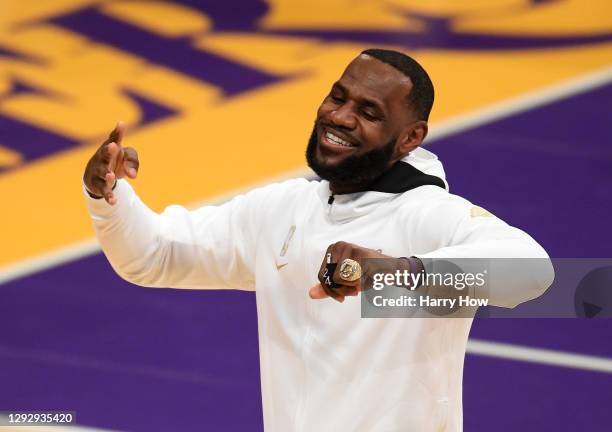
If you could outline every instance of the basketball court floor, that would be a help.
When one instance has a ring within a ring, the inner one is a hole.
[[[156,211],[176,202],[189,206],[222,202],[238,192],[283,178],[310,175],[302,158],[317,106],[349,60],[370,45],[399,49],[414,55],[429,71],[438,91],[427,148],[437,154],[444,164],[451,189],[534,236],[554,258],[610,258],[612,151],[609,129],[612,117],[612,8],[608,2],[502,0],[454,2],[432,1],[329,2],[269,1],[220,2],[206,1],[138,2],[59,0],[44,2],[8,0],[8,13],[0,14],[0,247],[0,411],[62,410],[75,412],[79,429],[151,431],[262,431],[255,298],[253,292],[145,289],[123,282],[112,270],[96,244],[79,183],[87,159],[119,118],[130,125],[124,143],[139,149],[142,167],[135,188]],[[609,431],[612,393],[612,321],[577,319],[475,319],[463,375],[465,431]]]

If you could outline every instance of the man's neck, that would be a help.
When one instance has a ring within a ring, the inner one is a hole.
[[[340,194],[348,194],[366,191],[369,183],[357,184],[354,185],[352,184],[349,185],[343,184],[330,183],[330,190],[333,195]]]
[[[330,181],[330,189],[333,195],[340,194],[348,194],[362,192],[369,190],[369,186],[373,183],[378,179],[386,174],[398,161],[398,159],[394,159],[394,160],[390,162],[384,172],[375,178],[366,180],[358,183],[352,184],[338,184]]]

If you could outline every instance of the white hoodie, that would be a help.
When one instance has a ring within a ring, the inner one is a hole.
[[[474,212],[474,205],[435,184],[418,185],[402,193],[371,191],[336,196],[331,205],[329,183],[296,179],[259,188],[219,206],[208,206],[192,211],[173,205],[158,215],[143,204],[127,181],[120,180],[115,190],[118,202],[113,208],[102,200],[86,199],[101,246],[116,272],[130,282],[149,287],[204,288],[236,288],[256,291],[264,423],[266,431],[284,432],[295,431],[462,431],[462,370],[471,318],[361,318],[360,299],[347,296],[345,303],[310,299],[307,290],[318,282],[317,274],[328,245],[341,240],[377,250],[389,256],[417,256],[422,258],[525,257],[547,258],[547,254],[529,235],[484,212]],[[521,280],[491,297],[494,305],[511,307],[542,294],[553,280],[552,266],[543,270],[526,272]],[[444,180],[444,171],[435,154],[419,148],[403,160],[424,173]]]

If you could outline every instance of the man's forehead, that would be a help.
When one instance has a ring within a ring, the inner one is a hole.
[[[392,66],[370,56],[363,54],[353,60],[347,67],[338,82],[343,86],[358,89],[367,93],[380,99],[386,99],[393,96],[401,100],[408,95],[412,87],[411,79]]]

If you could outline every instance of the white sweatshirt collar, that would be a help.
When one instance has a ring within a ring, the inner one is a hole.
[[[322,180],[318,192],[324,208],[329,216],[334,222],[343,223],[369,213],[382,204],[391,201],[407,191],[423,185],[436,185],[448,189],[443,166],[434,153],[419,147],[399,162],[408,164],[416,170],[403,166],[404,170],[395,169],[391,178],[385,173],[386,178],[376,182],[373,186],[374,189],[381,189],[348,194],[342,194],[332,195],[328,181]]]

